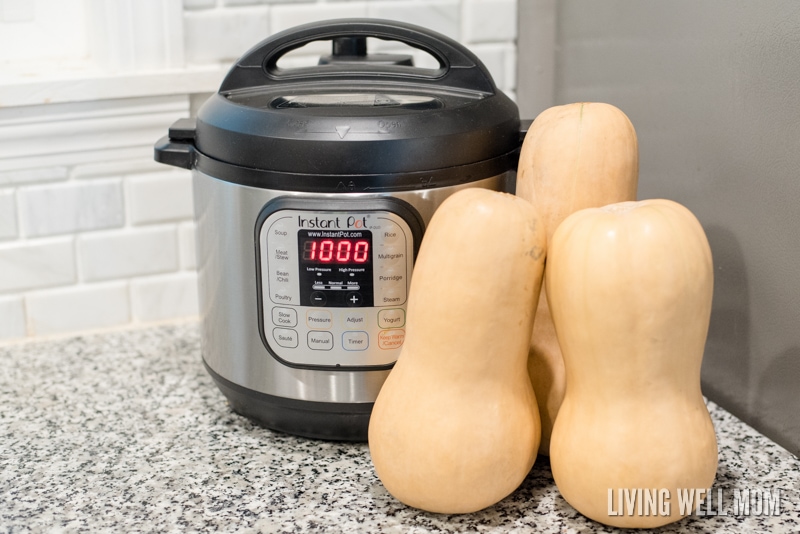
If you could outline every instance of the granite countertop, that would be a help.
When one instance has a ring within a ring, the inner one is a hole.
[[[578,514],[558,493],[546,458],[540,457],[522,486],[509,497],[482,512],[464,515],[435,515],[407,507],[389,496],[373,471],[367,444],[337,443],[299,438],[269,431],[232,412],[202,367],[197,323],[186,323],[0,346],[0,532],[83,531],[154,532],[180,531],[295,532],[318,531],[349,532],[615,532]],[[714,404],[709,405],[719,441],[720,463],[712,493],[724,496],[721,508],[715,501],[710,511],[723,511],[729,515],[693,515],[660,530],[667,532],[799,532],[800,528],[800,463],[797,458]],[[778,515],[735,515],[732,503],[735,491],[780,493]]]

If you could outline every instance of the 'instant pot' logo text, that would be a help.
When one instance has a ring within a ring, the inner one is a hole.
[[[326,218],[317,217],[309,218],[298,216],[298,224],[299,228],[319,229],[338,229],[345,228],[349,229],[356,228],[367,228],[366,216],[358,217],[353,216]]]

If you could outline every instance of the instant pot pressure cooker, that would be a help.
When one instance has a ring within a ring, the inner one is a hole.
[[[207,370],[235,410],[273,429],[309,437],[343,440],[366,440],[369,416],[381,386],[400,353],[405,337],[406,306],[415,255],[432,214],[445,198],[466,186],[506,190],[515,176],[521,137],[517,106],[497,88],[485,66],[465,47],[445,36],[411,25],[373,19],[328,21],[301,26],[269,37],[250,50],[230,69],[219,90],[198,111],[196,120],[180,119],[155,146],[155,160],[193,171],[197,262],[203,357]],[[438,61],[438,68],[415,68],[410,56],[366,54],[367,37],[400,42],[428,53]],[[281,68],[277,61],[289,51],[316,40],[332,41],[333,53],[312,67]]]

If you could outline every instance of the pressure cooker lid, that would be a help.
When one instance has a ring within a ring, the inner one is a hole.
[[[247,168],[291,173],[336,175],[409,173],[460,166],[493,160],[507,162],[519,147],[519,117],[516,105],[496,87],[487,69],[473,53],[450,38],[416,26],[389,21],[349,19],[308,24],[271,36],[247,52],[232,68],[218,90],[199,110],[195,128],[183,135],[193,141],[195,150],[207,159]],[[365,54],[366,37],[398,41],[427,52],[438,61],[438,69],[413,67],[408,60]],[[314,67],[279,68],[277,60],[290,51],[317,40],[333,40],[335,54]]]

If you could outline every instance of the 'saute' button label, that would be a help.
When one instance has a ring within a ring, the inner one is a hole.
[[[285,348],[296,348],[298,345],[298,336],[295,330],[280,328],[275,328],[273,331],[273,337],[278,345]]]

